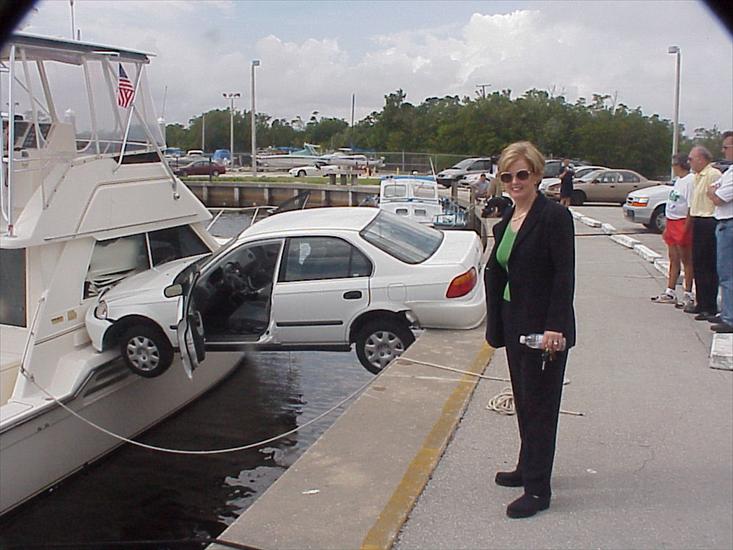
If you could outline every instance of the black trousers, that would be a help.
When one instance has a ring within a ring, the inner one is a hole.
[[[696,299],[699,309],[704,312],[717,313],[718,277],[717,273],[716,244],[715,230],[717,223],[716,219],[712,217],[692,217],[693,229],[692,253]]]
[[[554,360],[547,361],[543,367],[542,352],[519,343],[519,334],[512,329],[511,316],[511,304],[504,302],[502,309],[502,315],[504,319],[506,350],[521,442],[517,469],[522,475],[525,491],[531,494],[543,496],[551,495],[551,476],[554,460],[558,420],[565,369],[568,354],[567,350],[557,354]]]

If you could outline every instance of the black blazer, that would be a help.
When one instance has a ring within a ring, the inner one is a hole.
[[[494,348],[505,346],[505,338],[518,339],[520,334],[542,333],[547,330],[560,332],[566,337],[568,349],[575,344],[576,333],[573,300],[574,296],[575,270],[574,228],[572,216],[568,209],[547,199],[544,195],[538,194],[517,235],[508,261],[508,274],[497,262],[496,253],[514,209],[507,211],[500,222],[493,227],[494,245],[484,276],[487,305],[486,339]],[[501,308],[506,280],[510,283],[511,301],[511,327],[504,327]]]

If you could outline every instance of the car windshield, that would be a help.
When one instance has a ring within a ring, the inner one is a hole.
[[[450,168],[455,169],[465,169],[469,167],[473,162],[474,159],[464,159],[453,166]]]
[[[365,240],[383,251],[399,260],[409,264],[418,264],[430,258],[441,245],[443,238],[443,232],[411,222],[385,211],[381,211],[360,233]]]

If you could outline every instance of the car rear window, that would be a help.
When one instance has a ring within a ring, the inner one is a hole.
[[[383,251],[399,260],[409,264],[418,264],[430,258],[440,246],[444,235],[439,231],[432,228],[416,224],[385,211],[381,211],[360,233],[365,240]]]

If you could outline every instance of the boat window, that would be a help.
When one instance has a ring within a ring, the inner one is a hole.
[[[149,238],[151,255],[153,266],[157,266],[166,262],[181,258],[204,254],[211,252],[191,227],[187,225],[181,226],[154,231],[149,233]]]
[[[433,199],[437,198],[437,194],[436,189],[434,185],[430,183],[424,184],[419,184],[415,186],[413,192],[415,197],[420,198],[424,198]]]
[[[148,253],[144,234],[140,234],[107,240],[96,241],[84,286],[84,298],[96,296],[105,289],[113,286],[125,278],[135,273],[149,269]]]
[[[443,239],[443,233],[437,230],[410,222],[386,211],[382,211],[359,233],[365,240],[390,255],[405,263],[412,264],[420,263],[432,256],[439,247]]]
[[[390,184],[384,185],[383,192],[383,198],[393,198],[397,197],[402,198],[406,197],[407,189],[405,184]]]
[[[26,327],[26,249],[0,249],[0,290],[0,324],[22,327]]]
[[[281,266],[279,280],[285,282],[360,277],[371,276],[372,265],[368,258],[359,250],[351,244],[341,239],[333,237],[301,237],[288,239],[285,260]]]

